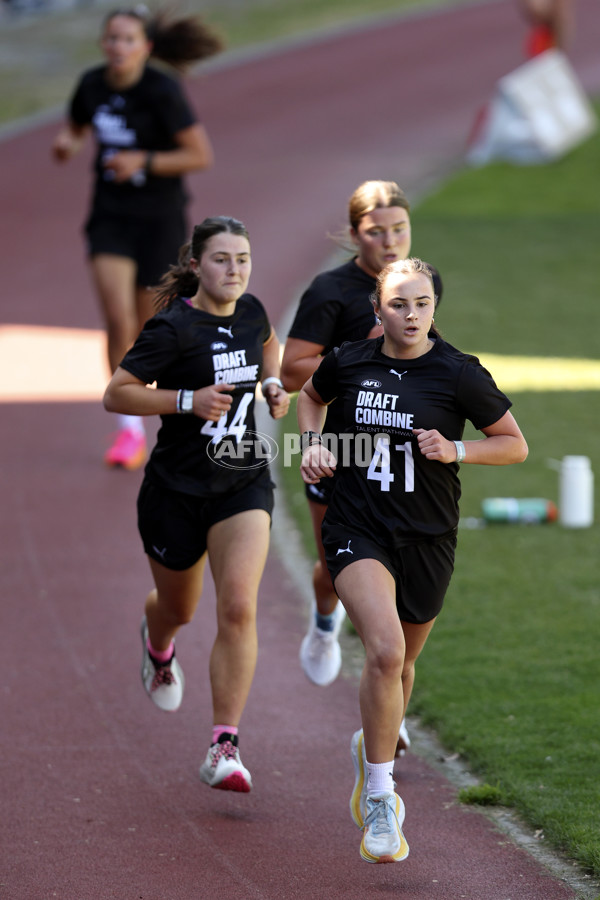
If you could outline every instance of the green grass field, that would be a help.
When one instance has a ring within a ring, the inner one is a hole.
[[[456,568],[445,606],[419,662],[411,712],[435,729],[449,752],[457,752],[503,804],[515,808],[533,829],[597,875],[600,871],[600,661],[597,646],[600,619],[599,504],[595,504],[596,525],[588,529],[569,530],[556,523],[537,526],[499,525],[477,529],[461,528]],[[447,340],[468,352],[506,356],[502,372],[510,375],[513,410],[531,449],[526,464],[512,467],[462,467],[462,517],[481,517],[481,500],[488,496],[543,497],[558,501],[558,472],[547,463],[572,453],[590,456],[595,473],[600,473],[599,390],[560,390],[561,372],[568,373],[579,359],[598,359],[600,320],[600,268],[596,262],[600,228],[600,193],[594,189],[600,170],[599,134],[565,158],[553,164],[526,169],[500,164],[461,173],[413,211],[414,252],[437,264],[442,274],[446,291],[435,320]],[[312,554],[312,539],[297,469],[283,471],[290,510],[298,518]],[[512,356],[553,357],[536,392],[519,386],[519,363]]]
[[[461,531],[456,571],[444,610],[420,666],[413,707],[450,748],[463,754],[483,780],[500,786],[505,800],[548,839],[595,872],[600,874],[600,661],[595,644],[600,621],[599,502],[591,529],[569,530],[558,525],[493,527]],[[460,175],[414,212],[414,227],[419,243],[444,274],[449,293],[435,319],[448,339],[470,352],[572,359],[598,359],[600,268],[596,263],[600,226],[600,195],[592,189],[600,170],[600,136],[596,136],[566,158],[551,165],[529,168],[495,165]],[[463,467],[463,514],[477,516],[484,496],[543,496],[557,501],[558,477],[547,461],[569,454],[589,455],[595,472],[600,474],[599,391],[513,391],[514,411],[531,448],[527,463],[512,468]]]

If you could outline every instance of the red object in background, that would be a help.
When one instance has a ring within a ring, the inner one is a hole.
[[[552,29],[547,25],[535,25],[530,31],[527,37],[525,47],[526,57],[531,58],[557,46]]]

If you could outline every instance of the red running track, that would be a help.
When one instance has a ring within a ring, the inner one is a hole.
[[[358,722],[356,677],[350,666],[330,688],[319,689],[305,681],[296,659],[306,617],[304,595],[273,548],[261,590],[258,670],[242,728],[243,759],[253,773],[255,788],[249,796],[208,790],[196,776],[207,747],[211,721],[206,662],[215,630],[213,589],[209,583],[194,623],[182,632],[177,648],[188,678],[184,704],[177,716],[162,716],[144,697],[139,678],[138,625],[149,576],[136,531],[134,505],[141,475],[106,471],[100,463],[108,421],[97,403],[5,404],[2,409],[2,512],[0,517],[2,669],[1,766],[4,789],[0,862],[0,895],[16,900],[193,900],[225,894],[239,899],[394,897],[409,900],[571,900],[577,893],[517,847],[480,814],[457,804],[454,788],[414,753],[397,767],[397,780],[407,808],[406,831],[412,855],[397,866],[368,866],[358,856],[359,836],[347,809],[353,778],[348,746]],[[244,219],[251,230],[255,268],[252,285],[276,321],[331,253],[325,234],[342,224],[347,196],[366,177],[394,178],[414,197],[460,160],[476,112],[491,94],[497,79],[520,63],[524,29],[511,0],[496,0],[432,14],[399,19],[215,68],[192,85],[192,92],[214,141],[218,163],[212,173],[191,179],[194,219],[225,212]],[[78,234],[88,188],[87,159],[60,170],[48,158],[55,123],[6,139],[0,146],[3,241],[3,322],[99,328]],[[572,58],[587,89],[600,89],[598,0],[578,0],[579,36]]]

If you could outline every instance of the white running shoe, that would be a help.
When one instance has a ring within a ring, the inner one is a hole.
[[[402,827],[405,815],[405,808],[402,800],[394,791],[378,797],[366,796],[366,812],[364,829],[360,849],[360,855],[366,861],[372,863],[391,863],[401,861],[407,858],[409,853],[409,848],[402,831]]]
[[[320,686],[326,686],[332,683],[339,674],[342,662],[341,649],[338,638],[341,626],[346,614],[344,608],[339,599],[334,612],[334,627],[332,631],[324,631],[317,627],[315,618],[316,612],[316,603],[312,605],[309,629],[301,644],[299,656],[303,670],[309,680]]]
[[[232,735],[221,735],[219,742],[210,746],[206,758],[199,771],[200,779],[211,787],[226,790],[230,790],[238,792],[250,792],[252,785],[251,774],[243,765],[240,758],[238,749],[231,740]]]
[[[350,800],[350,808],[352,819],[359,828],[364,828],[365,808],[367,793],[367,772],[363,730],[359,729],[353,736],[351,742],[351,753],[355,774],[355,781],[353,790]],[[396,752],[396,757],[405,755],[405,751],[410,745],[410,739],[407,732],[405,720],[403,718],[399,731],[399,735]]]
[[[364,746],[364,741],[363,730],[360,729],[354,733],[351,742],[351,752],[355,773],[355,781],[353,791],[350,800],[350,809],[352,818],[356,825],[362,829],[364,825],[366,797],[367,797],[367,779],[366,756]]]
[[[401,757],[405,756],[406,750],[410,747],[411,743],[407,730],[405,719],[403,719],[399,731],[399,735],[395,755],[397,757]]]
[[[147,693],[155,705],[163,711],[175,711],[181,706],[185,681],[183,673],[174,653],[170,661],[164,664],[155,663],[149,653],[147,645],[148,637],[148,631],[146,618],[144,615],[141,625],[141,635],[143,646],[143,653],[141,669],[142,682]]]

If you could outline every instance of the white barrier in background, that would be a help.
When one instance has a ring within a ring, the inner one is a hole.
[[[481,115],[471,139],[466,160],[473,165],[484,165],[493,160],[505,160],[523,164],[543,163],[558,158],[591,135],[597,129],[597,120],[593,109],[565,55],[560,51],[552,49],[536,56],[498,81],[496,93]]]

